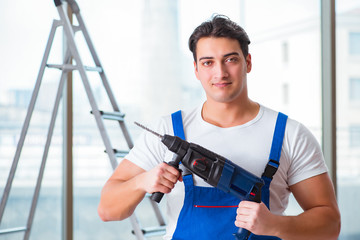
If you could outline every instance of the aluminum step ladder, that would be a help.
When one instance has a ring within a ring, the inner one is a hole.
[[[118,122],[127,143],[129,150],[134,146],[124,120],[124,115],[120,110],[118,106],[91,40],[81,15],[80,10],[77,4],[74,0],[66,0],[78,22],[78,26],[73,26],[66,12],[65,6],[61,0],[53,0],[60,16],[60,20],[53,20],[52,26],[34,89],[27,112],[14,158],[11,167],[0,205],[0,235],[19,232],[25,232],[24,236],[24,240],[29,239],[39,195],[47,158],[58,110],[64,87],[67,73],[71,71],[77,70],[80,74],[90,105],[103,141],[113,170],[118,166],[117,157],[124,157],[128,150],[122,151],[113,149],[108,135],[106,131],[103,119],[114,120]],[[27,222],[26,226],[5,229],[1,229],[1,223],[17,167],[28,129],[43,77],[46,68],[55,68],[62,71],[53,109],[43,154],[37,179]],[[159,226],[147,228],[141,228],[137,217],[133,214],[130,218],[133,233],[138,240],[142,240],[149,236],[159,236],[165,234],[165,222],[158,205],[148,198],[155,213]],[[99,110],[87,76],[87,71],[93,71],[98,72],[113,109],[113,112],[104,112]],[[57,27],[62,27],[67,40],[67,50],[62,64],[49,64],[47,63]],[[76,32],[81,32],[85,39],[96,67],[84,66],[77,47],[74,36]],[[72,64],[72,58],[76,64]]]

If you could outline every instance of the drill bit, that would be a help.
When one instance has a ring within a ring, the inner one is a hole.
[[[163,135],[160,134],[150,129],[139,123],[135,121],[134,123],[138,126],[155,135],[159,137],[159,138],[163,138]]]

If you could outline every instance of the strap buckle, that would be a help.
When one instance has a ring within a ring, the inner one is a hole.
[[[265,169],[263,174],[261,175],[264,177],[268,177],[266,178],[272,179],[276,172],[279,166],[279,162],[274,160],[270,159]]]

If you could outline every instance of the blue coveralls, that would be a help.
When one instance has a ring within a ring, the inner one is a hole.
[[[235,225],[236,211],[239,203],[239,199],[216,188],[208,187],[195,186],[193,180],[191,173],[182,177],[185,187],[185,193],[184,204],[180,213],[175,231],[172,239],[177,240],[187,240],[191,239],[196,240],[234,240],[233,233],[237,233],[238,229]],[[279,113],[276,124],[268,163],[262,176],[265,184],[262,188],[262,200],[269,209],[269,190],[270,184],[279,164],[284,133],[287,119],[286,115]],[[181,110],[172,114],[172,119],[174,135],[179,137],[185,140],[181,112]],[[273,236],[259,236],[251,233],[249,240],[281,240]]]

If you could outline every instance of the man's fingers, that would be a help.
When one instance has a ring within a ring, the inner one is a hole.
[[[259,203],[254,202],[250,201],[244,201],[246,200],[242,201],[239,203],[239,208],[253,208],[257,206],[258,206]]]
[[[157,168],[154,169],[154,176],[155,178],[151,188],[150,192],[158,192],[169,193],[174,187],[176,183],[181,177],[182,180],[180,172],[175,168],[165,163],[160,163]]]
[[[237,215],[240,216],[247,216],[251,215],[253,211],[251,209],[245,208],[238,208],[237,211]]]
[[[268,232],[267,226],[272,224],[270,212],[264,203],[259,203],[254,202],[244,201],[239,204],[239,208],[237,210],[237,214],[235,222],[236,226],[244,228],[254,233],[254,234],[258,234],[262,235]]]
[[[167,170],[168,171],[174,175],[179,175],[180,172],[174,167],[167,164],[167,163],[163,163]]]
[[[180,173],[177,169],[165,163],[162,163],[162,167],[161,165],[162,171],[160,173],[160,177],[162,177],[167,180],[175,184],[178,180],[181,174]]]

